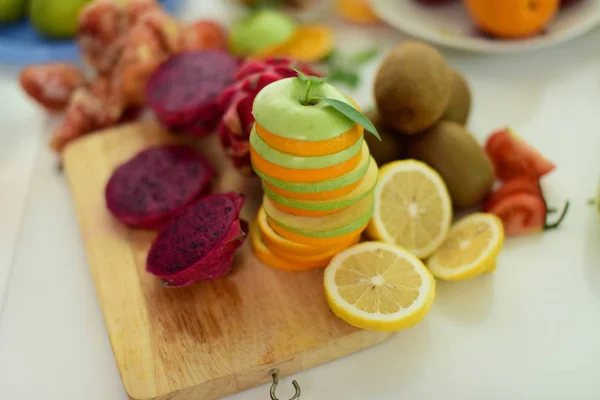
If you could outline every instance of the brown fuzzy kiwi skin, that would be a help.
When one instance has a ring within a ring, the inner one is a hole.
[[[408,41],[397,46],[387,55],[377,71],[374,84],[374,95],[377,107],[384,121],[393,128],[409,135],[418,133],[431,126],[443,116],[450,99],[452,84],[452,74],[442,55],[434,48],[426,44],[415,41]]]
[[[450,100],[447,108],[442,119],[454,121],[462,125],[467,125],[471,107],[472,96],[469,84],[461,73],[453,69],[452,70],[452,88]]]
[[[472,208],[480,204],[489,193],[494,182],[493,166],[484,150],[472,135],[461,125],[452,121],[440,121],[440,122],[418,135],[410,137],[409,156],[426,163],[438,172],[444,180],[447,186],[455,208],[460,209]]]
[[[384,123],[376,109],[371,109],[364,112],[364,114],[373,124],[382,138],[381,142],[372,134],[365,131],[364,136],[371,154],[379,166],[386,164],[392,161],[406,159],[408,156],[408,137],[405,135],[396,131]]]

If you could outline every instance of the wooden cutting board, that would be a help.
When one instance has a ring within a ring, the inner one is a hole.
[[[104,187],[113,170],[139,151],[153,145],[183,140],[169,135],[151,121],[128,125],[87,136],[69,146],[64,155],[64,162],[89,263],[115,357],[128,395],[133,399],[206,400],[217,399],[272,380],[268,372],[273,368],[279,368],[283,376],[295,373],[374,345],[388,338],[391,334],[356,329],[335,317],[326,304],[322,282],[322,270],[303,272],[278,271],[262,265],[250,252],[248,240],[239,252],[233,273],[225,278],[178,289],[164,289],[158,280],[145,272],[145,258],[154,236],[153,232],[128,229],[112,218],[104,206]],[[210,138],[195,144],[213,163],[220,173],[212,190],[218,192],[233,190],[244,192],[248,198],[241,216],[251,222],[256,214],[261,196],[259,181],[241,177],[227,162],[215,138]]]

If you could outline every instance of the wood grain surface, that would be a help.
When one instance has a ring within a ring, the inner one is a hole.
[[[158,280],[145,272],[145,259],[155,232],[128,229],[115,220],[106,210],[104,202],[104,187],[112,171],[139,151],[153,145],[183,140],[168,134],[152,122],[141,122],[93,134],[70,145],[65,152],[64,161],[89,264],[93,277],[116,361],[128,395],[131,399],[208,400],[217,399],[269,381],[269,369],[277,367],[283,376],[295,373],[374,345],[388,338],[390,333],[357,330],[335,317],[327,306],[322,285],[322,270],[303,272],[278,271],[262,265],[252,254],[247,241],[238,254],[233,273],[225,278],[177,289],[164,289]],[[259,180],[244,178],[228,164],[214,137],[196,142],[195,146],[213,162],[220,174],[213,184],[213,192],[234,190],[244,192],[248,197],[242,216],[250,222],[254,219],[261,194]]]

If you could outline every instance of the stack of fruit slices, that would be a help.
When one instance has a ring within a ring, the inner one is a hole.
[[[297,78],[288,78],[267,85],[257,96],[253,105],[253,113],[256,121],[250,136],[250,146],[252,167],[261,179],[265,195],[252,232],[252,246],[257,257],[265,264],[281,269],[300,270],[326,267],[334,255],[356,243],[372,216],[374,207],[373,190],[377,182],[378,168],[363,137],[363,128],[320,101],[310,105],[304,105],[301,100],[306,91],[306,84]],[[315,98],[328,97],[358,107],[330,84],[324,83],[312,89]]]

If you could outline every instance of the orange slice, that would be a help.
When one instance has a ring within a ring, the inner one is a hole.
[[[337,252],[348,247],[351,243],[357,242],[360,238],[359,234],[354,237],[350,237],[347,241],[341,243],[335,246],[327,245],[313,245],[313,246],[297,243],[284,238],[274,231],[272,227],[269,225],[265,211],[261,208],[258,212],[257,219],[257,223],[261,232],[263,241],[270,250],[277,254],[285,253],[291,257],[300,256],[315,256],[322,255],[333,250]]]
[[[288,230],[276,224],[272,220],[268,219],[269,226],[279,235],[288,240],[301,244],[312,246],[338,246],[345,242],[352,240],[354,237],[359,236],[363,232],[367,225],[367,224],[357,230],[344,235],[332,238],[318,238],[302,235]]]
[[[272,178],[295,183],[309,183],[318,182],[339,177],[349,172],[357,166],[361,158],[360,152],[355,156],[339,164],[324,168],[312,169],[293,169],[279,166],[268,161],[263,158],[251,147],[250,148],[252,165],[262,173]]]
[[[377,22],[379,19],[377,15],[372,10],[367,0],[337,0],[337,11],[342,17],[352,22],[362,24],[367,24]]]
[[[308,210],[300,209],[284,205],[279,203],[272,199],[271,200],[272,204],[278,209],[289,214],[301,216],[321,216],[333,214],[337,212],[341,211],[341,208],[336,209],[319,211],[315,210]]]
[[[304,265],[311,263],[320,263],[325,262],[327,266],[333,257],[342,251],[356,244],[360,241],[360,236],[357,236],[350,241],[350,242],[338,247],[334,248],[330,248],[326,251],[321,254],[311,255],[297,255],[291,254],[287,252],[282,252],[274,248],[268,248],[272,253],[282,259],[291,262],[297,262]]]
[[[250,239],[253,252],[258,259],[264,264],[270,267],[280,269],[292,271],[301,271],[319,268],[323,268],[328,265],[330,259],[308,262],[302,263],[298,261],[291,261],[283,259],[272,253],[268,247],[263,243],[260,231],[257,226],[257,224],[254,224],[251,229]]]
[[[272,56],[283,56],[308,63],[317,62],[329,55],[333,49],[334,45],[334,35],[332,30],[326,26],[316,25],[300,25],[290,39],[280,44],[263,49],[253,56],[253,58],[264,58]]]
[[[344,196],[353,191],[360,183],[362,179],[347,186],[322,192],[310,193],[291,192],[284,189],[279,188],[265,181],[263,183],[270,189],[274,192],[282,196],[293,199],[297,200],[320,201],[324,201]]]
[[[353,128],[334,138],[326,140],[313,142],[291,139],[280,136],[270,132],[257,123],[255,123],[256,132],[261,139],[271,147],[281,152],[301,156],[311,157],[316,156],[322,156],[334,154],[342,151],[350,147],[358,141],[363,134],[364,128],[356,123]]]

